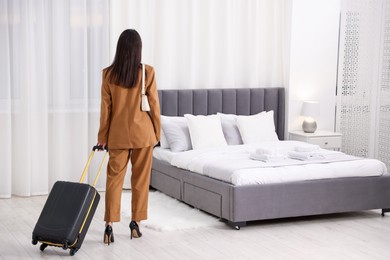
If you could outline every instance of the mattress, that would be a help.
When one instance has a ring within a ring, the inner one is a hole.
[[[162,161],[170,163],[172,159],[177,153],[173,152],[169,149],[165,149],[160,147],[155,147],[153,151],[153,157],[157,159],[162,160]]]
[[[378,160],[361,158],[349,156],[342,153],[335,153],[331,159],[323,160],[313,160],[307,161],[295,160],[287,158],[287,154],[297,146],[302,145],[302,142],[294,141],[280,141],[266,143],[247,145],[235,145],[218,148],[201,149],[175,153],[171,152],[169,149],[155,148],[153,154],[154,158],[167,162],[176,167],[187,170],[216,179],[239,186],[242,185],[261,184],[280,183],[296,181],[305,181],[323,179],[357,177],[382,176],[388,174],[385,164]],[[286,154],[286,159],[276,162],[264,162],[250,159],[250,155],[260,147],[266,149],[277,149],[279,154]],[[321,150],[325,153],[333,154],[325,150]]]

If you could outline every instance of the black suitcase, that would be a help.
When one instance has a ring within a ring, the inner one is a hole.
[[[92,186],[83,182],[90,163],[94,154],[95,150],[102,148],[98,146],[94,146],[84,170],[79,183],[61,181],[57,181],[54,185],[49,195],[32,234],[32,242],[35,246],[39,242],[41,242],[40,250],[42,251],[48,246],[54,246],[61,247],[65,250],[69,248],[72,256],[80,249],[99,202],[100,196],[95,187],[103,165],[108,153],[106,152],[94,182]]]

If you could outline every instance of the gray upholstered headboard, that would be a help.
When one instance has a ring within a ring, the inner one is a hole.
[[[276,131],[280,140],[284,140],[285,114],[285,92],[284,88],[243,88],[239,89],[192,89],[170,90],[159,90],[159,98],[161,109],[161,114],[168,116],[183,116],[184,114],[205,115],[214,114],[218,112],[229,114],[246,115],[250,115],[258,113],[262,111],[274,110],[274,115]]]

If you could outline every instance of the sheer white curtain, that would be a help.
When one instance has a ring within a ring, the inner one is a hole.
[[[101,69],[109,64],[109,0],[80,1],[76,0],[45,1],[43,0],[27,1],[0,0],[0,75],[1,79],[0,90],[0,168],[0,197],[9,197],[13,195],[29,196],[48,193],[53,183],[58,179],[77,181],[84,167],[90,148],[96,141],[99,113]],[[98,184],[99,188],[104,186],[104,178]],[[92,168],[97,168],[95,162]]]
[[[117,0],[110,3],[111,23],[110,28],[111,40],[111,54],[115,52],[115,44],[120,33],[126,28],[134,28],[139,31],[143,40],[143,62],[153,64],[156,70],[157,84],[160,89],[177,88],[213,88],[276,87],[285,86],[286,72],[288,68],[288,45],[291,8],[291,0],[190,0],[186,1],[178,0]]]
[[[288,47],[291,0],[142,0],[70,0],[47,1],[43,0],[0,0],[0,176],[0,197],[9,197],[13,194],[27,196],[47,193],[56,180],[77,181],[82,171],[91,147],[95,143],[99,120],[101,69],[109,65],[114,54],[118,37],[124,29],[133,28],[139,31],[143,40],[143,61],[153,65],[156,70],[158,87],[162,89],[173,88],[205,88],[276,87],[285,86],[288,64]],[[104,189],[105,170],[98,184],[98,189]],[[89,178],[93,179],[98,159],[92,165]]]

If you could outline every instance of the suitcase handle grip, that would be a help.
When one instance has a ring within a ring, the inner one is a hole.
[[[108,151],[108,149],[107,145],[104,149],[102,145],[95,145],[94,147],[93,145],[92,151],[101,150],[106,150],[107,153]]]
[[[89,156],[88,160],[81,177],[79,181],[81,183],[83,183],[85,176],[88,170],[90,164],[92,160],[95,150],[103,150],[103,146],[99,145],[100,146],[93,146],[92,150]],[[105,147],[104,150],[106,150],[105,154],[101,163],[98,171],[95,178],[94,182],[92,186],[95,187],[97,183],[100,173],[105,161],[108,154],[108,147]]]

